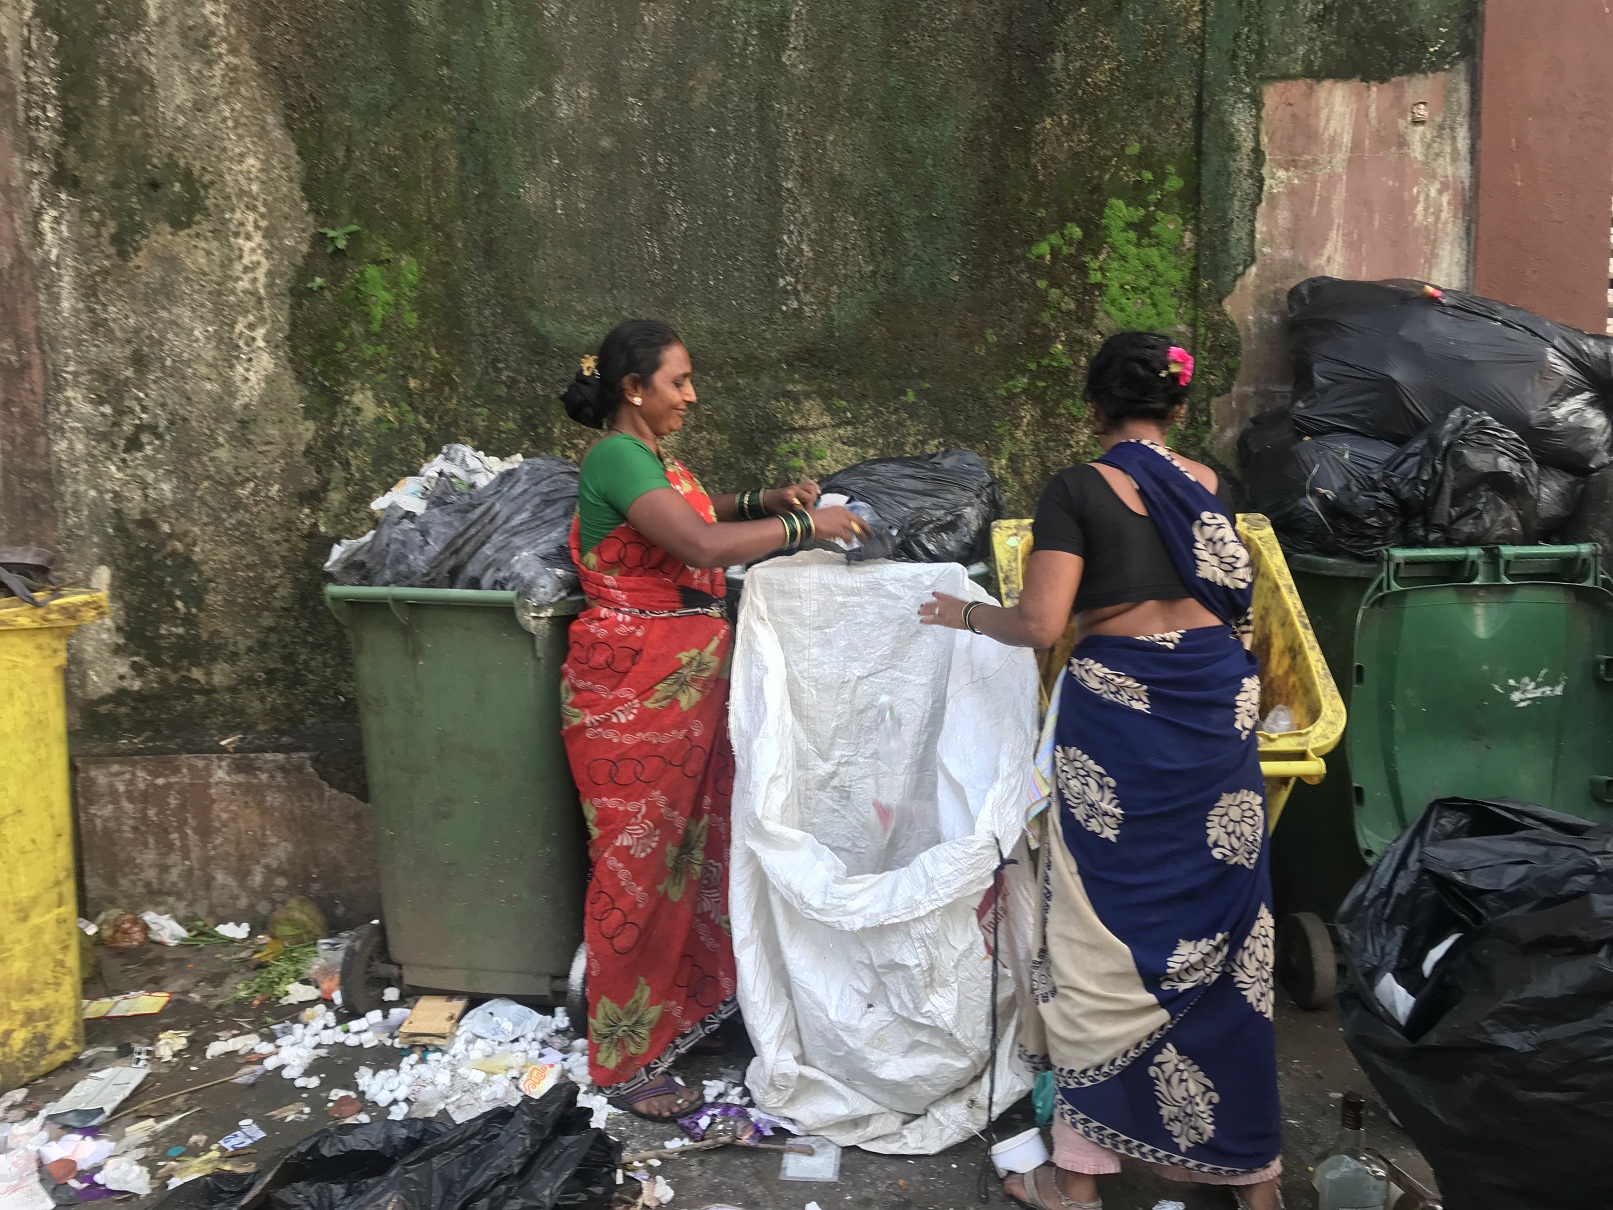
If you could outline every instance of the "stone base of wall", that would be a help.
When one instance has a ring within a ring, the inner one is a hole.
[[[168,911],[180,919],[248,920],[260,928],[271,913],[293,895],[306,895],[322,908],[334,928],[347,928],[378,917],[380,908],[371,808],[360,800],[332,788],[316,774],[308,754],[240,754],[78,758],[74,763],[79,851],[85,914],[92,915],[109,908]]]

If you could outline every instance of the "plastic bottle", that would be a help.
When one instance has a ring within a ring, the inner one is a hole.
[[[1316,1163],[1312,1181],[1318,1195],[1318,1210],[1384,1210],[1388,1189],[1388,1176],[1382,1167],[1364,1152],[1364,1099],[1354,1092],[1345,1094],[1341,1114],[1341,1127],[1335,1146]]]

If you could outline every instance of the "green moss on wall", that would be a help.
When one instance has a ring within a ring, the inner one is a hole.
[[[265,546],[294,603],[238,618],[232,592],[127,500],[105,549],[144,620],[124,626],[123,651],[145,686],[102,698],[97,726],[136,729],[141,712],[260,731],[349,718],[345,639],[319,606],[320,563],[331,541],[370,526],[369,500],[449,440],[503,452],[580,454],[591,435],[567,422],[553,397],[611,324],[632,315],[660,315],[681,328],[694,356],[701,402],[678,451],[716,491],[821,473],[864,457],[968,445],[990,456],[1016,512],[1028,510],[1049,474],[1092,451],[1078,377],[1100,339],[1119,326],[1164,328],[1195,348],[1199,369],[1188,449],[1205,448],[1208,399],[1231,380],[1239,349],[1221,302],[1250,259],[1260,186],[1257,131],[1260,82],[1286,73],[1383,76],[1442,67],[1470,52],[1476,0],[1112,0],[1076,5],[848,0],[607,0],[538,6],[527,0],[288,0],[228,8],[228,21],[272,99],[260,112],[186,115],[230,136],[228,123],[260,122],[290,133],[310,222],[300,268],[286,288],[291,330],[278,357],[308,437],[277,472],[303,526]],[[217,53],[207,43],[157,30],[139,0],[38,0],[36,40],[49,43],[63,135],[49,187],[84,203],[113,263],[139,265],[155,231],[188,234],[222,221],[210,169],[152,137],[177,99],[151,62]],[[100,400],[108,445],[137,460],[166,438],[137,406],[147,371],[135,366]],[[191,405],[231,432],[230,384],[199,383]],[[267,632],[285,636],[239,685],[221,672]],[[215,538],[244,548],[255,539],[245,525]]]

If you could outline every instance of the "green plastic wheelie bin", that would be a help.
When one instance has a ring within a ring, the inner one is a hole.
[[[386,985],[564,1003],[572,983],[580,981],[583,908],[588,866],[583,820],[561,740],[559,681],[570,621],[584,605],[580,596],[534,608],[512,592],[328,586],[325,599],[350,636],[378,852],[383,921],[359,931],[344,955],[341,987],[345,1006],[360,1013],[379,1006]]]
[[[1318,785],[1298,785],[1271,841],[1274,894],[1284,921],[1279,934],[1279,973],[1300,1003],[1311,980],[1331,987],[1333,957],[1323,927],[1361,873],[1437,797],[1516,798],[1600,822],[1613,819],[1613,588],[1591,544],[1568,546],[1390,549],[1376,562],[1302,555],[1291,557],[1290,567],[1323,652],[1346,701],[1349,719],[1342,748],[1330,758],[1330,776]]]

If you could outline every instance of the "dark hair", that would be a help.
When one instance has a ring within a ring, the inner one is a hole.
[[[570,418],[589,427],[604,428],[623,399],[623,379],[634,375],[645,383],[659,370],[665,349],[682,341],[676,331],[667,324],[656,320],[635,319],[622,322],[610,331],[600,345],[592,366],[584,365],[560,397]]]
[[[1188,397],[1188,389],[1171,370],[1168,355],[1172,343],[1166,336],[1138,331],[1123,331],[1109,337],[1089,362],[1085,388],[1086,399],[1096,407],[1106,422],[1112,424],[1131,419],[1165,421]]]

